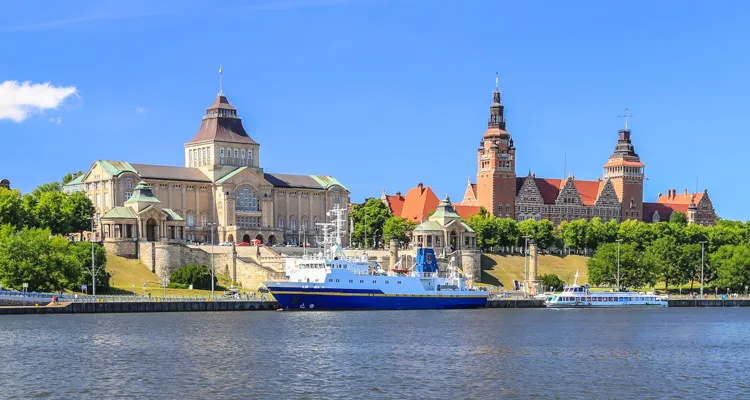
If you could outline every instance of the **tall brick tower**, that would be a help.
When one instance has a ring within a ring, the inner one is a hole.
[[[515,219],[515,194],[516,184],[515,161],[515,150],[512,138],[506,130],[506,121],[504,117],[504,107],[501,102],[501,94],[498,87],[498,82],[496,77],[496,88],[493,95],[493,102],[490,108],[490,115],[488,123],[488,128],[480,142],[478,153],[477,195],[478,205],[485,207],[491,214],[500,217],[507,217]]]
[[[619,131],[619,137],[614,152],[604,166],[604,179],[610,179],[621,203],[621,209],[620,220],[635,219],[643,219],[643,193],[644,169],[645,165],[641,161],[631,141],[631,132],[628,126],[628,109],[625,108],[625,127]]]

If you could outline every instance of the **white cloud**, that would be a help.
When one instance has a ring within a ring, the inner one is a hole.
[[[50,83],[32,83],[28,81],[21,83],[14,81],[5,81],[0,86],[0,120],[5,119],[9,119],[16,122],[20,122],[28,118],[33,112],[41,112],[48,109],[55,109],[59,107],[65,99],[77,93],[77,88],[73,86],[67,87],[54,86]]]
[[[56,123],[54,124],[60,125],[62,123],[62,119],[61,117],[58,117],[54,118],[49,118],[49,121],[52,123]]]
[[[146,109],[145,108],[140,106],[136,106],[135,113],[138,114],[144,114],[146,113]]]

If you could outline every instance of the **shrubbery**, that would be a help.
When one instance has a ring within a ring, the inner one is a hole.
[[[173,272],[170,277],[170,282],[168,286],[174,288],[187,288],[191,283],[194,289],[211,289],[211,277],[210,268],[204,265],[199,265],[189,264]],[[214,285],[216,285],[216,277],[214,277]]]

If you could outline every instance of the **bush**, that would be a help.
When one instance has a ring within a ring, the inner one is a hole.
[[[190,264],[173,272],[170,277],[170,283],[168,286],[172,287],[173,284],[180,284],[187,288],[191,283],[194,289],[211,289],[211,278],[210,269],[204,265],[198,265]],[[214,286],[217,282],[216,277],[214,277]]]
[[[180,289],[186,289],[190,286],[187,284],[171,282],[170,282],[167,287],[169,288]]]

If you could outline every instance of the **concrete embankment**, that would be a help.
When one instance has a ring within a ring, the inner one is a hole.
[[[530,299],[503,299],[499,300],[488,300],[487,304],[487,308],[541,308],[545,307],[543,300]]]
[[[724,300],[720,299],[672,299],[668,301],[670,307],[750,307],[750,300],[744,299],[743,300],[737,299],[728,299]]]
[[[274,310],[279,308],[278,302],[268,301],[230,301],[220,302],[114,302],[92,303],[72,303],[53,306],[28,306],[0,307],[0,315],[23,314],[67,314],[90,313],[123,313],[146,312],[179,312],[202,311],[239,311]]]

